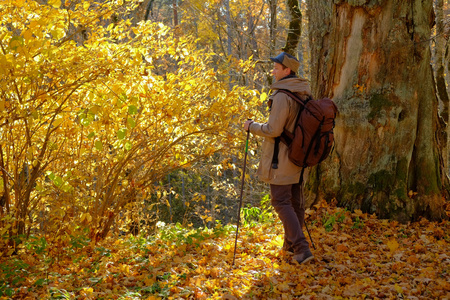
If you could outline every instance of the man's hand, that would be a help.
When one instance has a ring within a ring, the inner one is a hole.
[[[249,128],[250,124],[254,122],[254,121],[250,119],[248,120],[244,123],[244,129],[245,131],[249,131]]]

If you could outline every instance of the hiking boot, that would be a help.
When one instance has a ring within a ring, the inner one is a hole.
[[[289,255],[293,255],[294,253],[294,251],[292,247],[284,247],[283,245],[282,250],[283,252]]]
[[[315,258],[309,249],[308,250],[304,252],[299,254],[295,254],[293,257],[294,260],[298,262],[296,263],[302,264],[306,263]]]

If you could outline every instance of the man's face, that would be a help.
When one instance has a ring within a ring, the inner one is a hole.
[[[276,81],[278,81],[283,78],[289,75],[291,71],[289,68],[285,67],[281,64],[276,62],[274,62],[274,66],[272,72],[273,76],[274,76]]]

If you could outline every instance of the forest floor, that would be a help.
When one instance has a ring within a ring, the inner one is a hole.
[[[67,239],[31,238],[17,255],[0,258],[0,299],[450,299],[450,221],[438,223],[424,220],[407,224],[378,219],[375,215],[369,215],[331,206],[323,202],[308,211],[307,223],[316,248],[312,250],[316,259],[302,266],[291,261],[292,257],[280,250],[282,243],[282,226],[275,216],[272,222],[259,223],[249,220],[240,227],[235,265],[232,265],[235,239],[235,226],[217,226],[213,229],[184,228],[179,225],[161,225],[156,234],[148,237],[110,237],[95,244],[85,237],[67,235]]]

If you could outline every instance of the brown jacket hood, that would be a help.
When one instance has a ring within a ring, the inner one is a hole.
[[[310,86],[307,80],[302,78],[292,77],[288,77],[276,82],[271,85],[271,89],[273,90],[284,89],[290,90],[292,92],[301,94],[310,95],[311,93]]]
[[[264,123],[255,122],[250,125],[249,130],[253,134],[265,137],[262,147],[261,158],[257,173],[258,177],[263,181],[270,184],[283,185],[294,184],[299,182],[301,168],[292,163],[288,157],[288,149],[286,145],[280,143],[278,159],[278,169],[272,169],[272,161],[275,141],[275,137],[279,137],[285,128],[291,132],[293,132],[297,115],[300,107],[300,105],[284,93],[277,93],[277,89],[287,89],[303,98],[311,95],[309,83],[305,79],[293,77],[289,77],[273,83],[271,87],[273,91],[269,98],[269,104],[271,108],[268,121]]]

